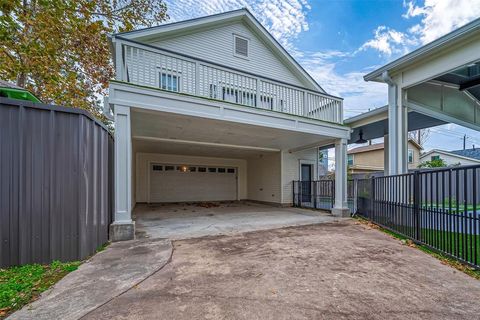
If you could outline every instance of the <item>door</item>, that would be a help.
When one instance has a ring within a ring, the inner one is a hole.
[[[206,201],[230,201],[237,200],[237,169],[232,167],[196,165],[192,166],[173,164],[152,164],[150,168],[150,202],[197,202]]]
[[[311,183],[313,176],[313,165],[311,164],[306,164],[302,163],[301,166],[301,174],[300,181],[301,179],[302,197],[302,202],[308,202],[308,203],[312,202],[312,183]]]

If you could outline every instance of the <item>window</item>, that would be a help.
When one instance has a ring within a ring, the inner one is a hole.
[[[198,172],[206,172],[206,168],[204,167],[199,167],[198,170]]]
[[[215,173],[217,171],[216,168],[208,168],[208,172]]]
[[[413,163],[414,159],[414,154],[412,149],[408,149],[408,163],[411,164]]]
[[[218,168],[218,173],[225,173],[226,172],[226,168]]]
[[[179,92],[179,76],[173,74],[161,72],[160,75],[159,83],[159,87],[164,90]]]
[[[159,165],[153,165],[153,171],[163,171],[163,166]]]
[[[440,156],[438,155],[434,155],[436,156],[431,156],[431,159],[432,161],[436,160],[440,160]]]
[[[354,163],[353,154],[349,154],[347,157],[347,165],[352,166]]]
[[[249,40],[246,38],[241,37],[236,35],[234,35],[234,55],[240,57],[247,58],[249,55]]]
[[[189,171],[192,172],[196,172],[196,169],[198,168],[194,167],[189,167]]]
[[[175,169],[175,167],[173,166],[165,166],[165,171],[174,171]]]
[[[233,168],[228,168],[227,171],[229,173],[235,173],[235,169]]]

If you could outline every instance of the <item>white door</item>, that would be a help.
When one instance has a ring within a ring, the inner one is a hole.
[[[232,167],[212,166],[190,166],[171,164],[152,164],[150,167],[150,202],[183,202],[206,201],[218,201],[237,200],[237,169]]]

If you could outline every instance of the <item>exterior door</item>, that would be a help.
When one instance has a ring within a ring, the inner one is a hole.
[[[311,164],[301,164],[301,174],[300,181],[301,179],[302,197],[302,202],[312,202],[312,183],[311,183],[313,176],[313,165]]]

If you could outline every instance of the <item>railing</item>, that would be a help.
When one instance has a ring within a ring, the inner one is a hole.
[[[122,54],[116,58],[122,60],[123,64],[117,68],[117,79],[135,84],[154,87],[169,91],[182,93],[231,102],[237,104],[320,120],[336,123],[343,123],[342,99],[322,93],[238,70],[155,47],[125,40],[118,40],[117,48]]]
[[[293,181],[293,205],[296,207],[302,207],[307,208],[329,210],[333,208],[335,199],[335,180],[325,179],[324,180],[310,181]],[[357,180],[347,180],[347,202],[351,213],[356,212],[357,204],[357,199],[356,195],[357,189]]]
[[[480,195],[478,191],[480,186],[480,166],[446,168],[424,171],[419,171],[401,175],[381,177],[359,180],[357,184],[358,204],[357,213],[375,223],[407,237],[416,242],[427,246],[475,267],[480,269]]]

